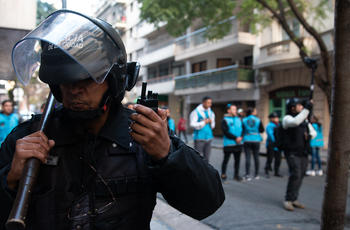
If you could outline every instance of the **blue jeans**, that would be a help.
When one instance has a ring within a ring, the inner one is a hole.
[[[321,169],[322,165],[321,167],[321,161],[319,151],[319,147],[312,147],[312,153],[311,168],[313,171],[315,168],[315,161],[317,161],[318,167],[318,169]]]

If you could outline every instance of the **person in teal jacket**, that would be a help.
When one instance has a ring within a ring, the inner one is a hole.
[[[169,129],[173,131],[175,134],[175,123],[174,119],[171,118],[171,116],[170,109],[168,107],[165,106],[161,108],[165,110],[166,110],[167,114],[167,118],[168,124]]]
[[[0,114],[0,144],[2,144],[2,143],[10,132],[11,132],[13,128],[17,126],[19,122],[19,119],[17,114],[13,113],[13,102],[10,100],[6,100],[2,102],[2,111]]]
[[[318,122],[318,119],[314,114],[311,119],[312,126],[313,126],[317,134],[315,138],[310,141],[310,145],[312,150],[311,169],[312,170],[307,171],[307,175],[313,176],[317,175],[322,176],[323,174],[322,166],[321,161],[319,150],[324,146],[323,136],[322,127],[321,123]],[[317,160],[318,170],[315,170],[315,164]]]
[[[266,139],[267,158],[265,168],[265,173],[268,178],[269,176],[269,171],[273,171],[271,165],[274,158],[274,176],[281,177],[283,176],[279,173],[280,163],[281,165],[281,151],[276,147],[275,130],[280,124],[279,123],[279,117],[277,113],[276,112],[272,112],[269,116],[270,121],[266,127],[267,141]]]
[[[202,103],[193,110],[190,115],[190,126],[194,129],[193,136],[194,143],[194,147],[204,158],[208,163],[210,158],[211,148],[211,142],[213,138],[213,133],[212,131],[215,127],[215,115],[211,108],[212,104],[212,100],[210,96],[206,96],[202,99]]]
[[[256,108],[249,108],[247,111],[247,115],[248,116],[243,119],[243,136],[244,148],[246,159],[246,173],[245,178],[247,181],[251,180],[250,171],[250,160],[251,154],[253,154],[255,166],[255,174],[254,178],[259,180],[259,157],[260,143],[262,140],[260,133],[264,132],[264,127],[260,119],[256,116],[257,114]]]
[[[224,182],[227,178],[226,171],[228,162],[231,154],[233,154],[234,160],[234,174],[233,178],[237,181],[241,181],[243,179],[239,175],[240,158],[242,150],[242,135],[243,129],[241,120],[237,113],[237,106],[229,104],[226,107],[227,114],[225,114],[223,119],[221,123],[221,127],[224,135],[223,140],[224,149],[223,147],[224,154],[224,158],[222,164],[221,178]]]

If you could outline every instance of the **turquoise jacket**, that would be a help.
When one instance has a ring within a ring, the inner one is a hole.
[[[7,136],[12,130],[12,129],[18,125],[18,120],[19,122],[18,115],[14,113],[13,113],[9,115],[6,115],[2,113],[0,113],[0,144],[4,141]]]
[[[323,147],[324,145],[323,137],[322,126],[316,123],[312,123],[312,125],[314,128],[317,134],[315,138],[313,139],[311,139],[310,144],[311,147]]]
[[[198,130],[194,130],[193,137],[194,140],[209,140],[213,139],[212,127],[211,126],[208,122],[203,128]],[[214,113],[210,110],[204,111],[205,118],[204,116],[203,118],[202,112],[201,114],[197,108],[196,111],[198,119],[197,122],[200,122],[204,120],[205,119],[210,118],[212,117],[211,113]]]
[[[236,137],[241,137],[242,135],[243,130],[242,123],[241,119],[239,117],[225,116],[224,119],[227,125],[229,134],[230,134]],[[224,134],[223,143],[224,147],[229,146],[233,146],[237,145],[236,141],[233,139],[225,135],[225,131]],[[240,146],[242,143],[241,141]]]
[[[243,121],[243,131],[244,129],[243,136],[243,141],[246,142],[261,142],[262,140],[261,134],[259,133],[264,131],[263,128],[262,124],[259,118],[253,115],[249,115],[249,116],[244,118]]]
[[[175,124],[174,119],[170,118],[169,117],[168,122],[169,129],[173,131],[174,133],[175,131]]]

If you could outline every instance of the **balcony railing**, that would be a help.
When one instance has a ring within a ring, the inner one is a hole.
[[[253,70],[246,68],[241,68],[236,65],[235,65],[214,69],[209,70],[181,76],[175,77],[175,90],[179,90],[191,88],[197,88],[204,87],[210,84],[218,85],[222,85],[226,83],[245,82],[250,83],[254,83],[254,74]]]
[[[147,79],[147,83],[151,84],[156,83],[164,82],[173,80],[174,79],[174,75],[172,74],[170,75],[169,75],[153,78]]]
[[[176,48],[178,52],[179,51],[195,47],[208,42],[209,41],[207,37],[205,35],[208,28],[205,27],[195,31],[191,33],[180,37],[175,40],[176,44]],[[226,36],[229,36],[233,34],[238,33],[241,29],[237,20],[234,16],[222,22],[230,21],[232,25],[229,32]]]

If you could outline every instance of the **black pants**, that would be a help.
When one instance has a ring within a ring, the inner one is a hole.
[[[242,150],[242,146],[227,146],[225,147],[224,148],[224,157],[221,170],[222,174],[226,174],[227,164],[230,158],[231,154],[233,154],[234,158],[234,177],[239,177],[240,159],[241,154]]]
[[[186,132],[185,130],[181,130],[183,131],[178,131],[178,136],[181,140],[181,137],[183,134],[185,141],[186,144],[188,142]]]
[[[279,174],[279,170],[281,162],[281,153],[280,151],[276,151],[273,146],[269,145],[267,147],[267,158],[265,167],[265,171],[270,170],[272,170],[271,165],[274,158],[274,170],[275,174]]]
[[[251,154],[253,154],[255,166],[255,176],[258,176],[259,174],[259,157],[260,143],[258,142],[245,142],[244,144],[244,148],[246,160],[246,175],[250,175],[250,161]]]
[[[307,170],[308,160],[307,156],[301,155],[300,153],[290,152],[285,152],[286,157],[290,175],[289,175],[286,194],[285,200],[288,201],[293,201],[297,200],[299,192],[306,170]]]

